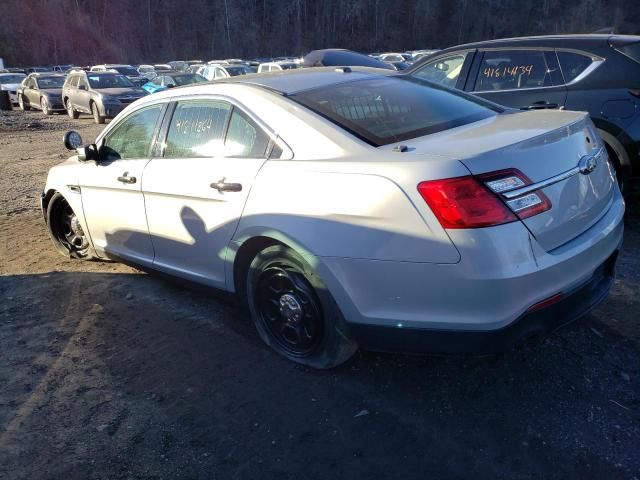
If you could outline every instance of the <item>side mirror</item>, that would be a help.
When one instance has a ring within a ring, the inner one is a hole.
[[[72,130],[64,134],[63,140],[65,148],[69,150],[73,150],[77,149],[83,145],[82,136],[77,132]]]
[[[99,156],[97,150],[96,144],[90,144],[92,145],[83,146],[76,149],[78,158],[78,160],[84,162],[84,161],[95,160],[97,161]]]

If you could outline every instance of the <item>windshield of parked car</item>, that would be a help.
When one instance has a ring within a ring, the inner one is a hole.
[[[244,75],[245,74],[250,73],[250,71],[248,71],[247,67],[243,66],[226,66],[225,68],[231,77],[232,76]]]
[[[372,79],[356,80],[302,92],[289,97],[325,117],[356,136],[375,146],[380,146],[446,130],[491,117],[500,111],[472,97],[448,90],[427,82],[410,77],[395,76]]]
[[[26,76],[27,75],[21,74],[0,74],[0,84],[10,84],[19,83],[23,81]]]
[[[89,81],[90,86],[95,89],[110,88],[119,88],[134,87],[134,85],[128,78],[123,75],[119,74],[91,74],[87,76]]]
[[[36,79],[36,81],[40,89],[49,89],[62,88],[63,84],[64,84],[65,78],[61,76],[57,77],[40,77]]]
[[[206,82],[207,80],[206,78],[200,75],[196,74],[181,74],[179,75],[172,75],[171,77],[174,81],[177,86],[187,85],[190,84],[202,82]]]
[[[123,75],[130,76],[138,76],[138,72],[133,67],[127,66],[120,66],[118,67],[112,67],[112,69]]]

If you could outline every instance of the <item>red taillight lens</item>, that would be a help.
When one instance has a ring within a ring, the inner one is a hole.
[[[449,229],[457,229],[487,227],[512,222],[517,220],[516,216],[491,192],[481,183],[473,177],[466,176],[439,180],[422,182],[418,186],[418,191],[436,216],[443,227]]]

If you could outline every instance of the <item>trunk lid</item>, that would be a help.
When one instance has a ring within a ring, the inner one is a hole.
[[[444,155],[460,160],[472,174],[477,175],[508,169],[518,169],[534,184],[551,182],[537,191],[544,193],[552,205],[549,210],[521,220],[544,249],[550,251],[572,240],[597,222],[608,211],[617,185],[606,152],[588,115],[581,112],[547,111],[533,111],[520,113],[498,115],[492,118],[447,131],[405,142],[411,153]],[[584,167],[590,157],[595,159],[595,168],[591,171]],[[579,169],[582,163],[582,174]]]

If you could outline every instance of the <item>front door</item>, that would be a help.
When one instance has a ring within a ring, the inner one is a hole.
[[[154,268],[185,278],[219,288],[226,288],[225,271],[226,249],[235,231],[255,176],[265,161],[270,141],[269,136],[245,113],[223,100],[202,100],[178,101],[168,126],[162,154],[152,159],[145,171],[142,187],[145,198],[148,225],[155,252]]]
[[[164,105],[155,105],[136,111],[121,121],[108,133],[99,147],[101,161],[87,161],[81,170],[79,182],[81,189],[83,209],[89,230],[89,234],[98,254],[117,257],[151,267],[153,259],[153,249],[146,221],[144,198],[141,190],[143,171],[149,160],[149,148]]]
[[[499,104],[518,109],[555,109],[562,108],[565,104],[567,93],[554,51],[536,50],[512,50],[487,50],[478,54],[470,73],[471,77],[467,83],[467,89],[482,97]]]

